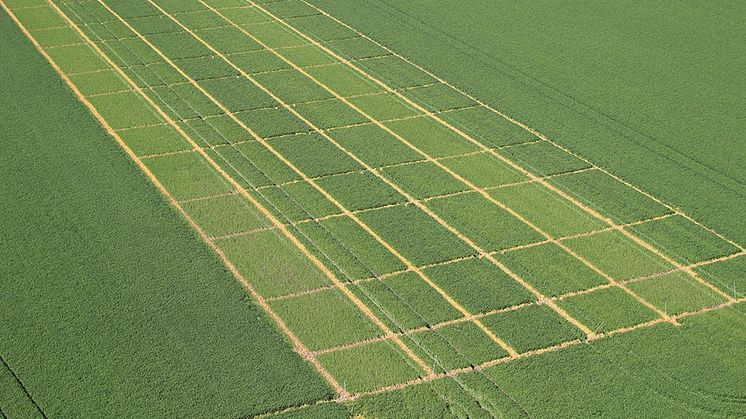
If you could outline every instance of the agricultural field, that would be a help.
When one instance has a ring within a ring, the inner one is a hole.
[[[33,114],[7,110],[9,152],[0,152],[9,203],[0,210],[17,218],[33,205],[28,224],[9,224],[0,247],[11,256],[0,283],[0,364],[0,416],[160,416],[365,417],[744,416],[746,395],[746,263],[742,140],[722,134],[740,123],[729,120],[709,134],[736,151],[701,156],[691,137],[668,127],[664,108],[649,111],[643,91],[628,90],[618,99],[603,98],[640,67],[623,67],[607,91],[598,79],[581,78],[572,88],[565,86],[583,55],[541,60],[546,37],[565,29],[556,23],[527,42],[521,60],[519,36],[532,26],[497,28],[483,21],[486,2],[290,0],[2,0],[3,36],[17,58],[3,72],[7,108],[23,104]],[[694,10],[677,11],[681,23],[707,25],[724,18],[715,5],[698,19]],[[83,224],[48,244],[23,240],[50,232],[70,218]],[[562,93],[596,105],[613,124],[553,97]],[[695,116],[708,121],[689,132],[702,138],[708,125],[725,119],[715,108]],[[660,100],[682,99],[681,107],[706,105],[707,97],[678,98],[679,91]],[[511,10],[523,20],[533,11],[539,20],[550,17],[548,10]],[[743,24],[729,20],[715,36],[725,36]],[[589,45],[603,27],[590,26],[582,39]],[[517,43],[480,45],[491,34]],[[43,285],[35,283],[56,266],[64,267]],[[71,255],[93,258],[82,266]],[[727,53],[722,62],[744,64]],[[688,108],[670,118],[691,117]],[[531,75],[528,64],[545,65]],[[557,13],[572,14],[570,4]]]

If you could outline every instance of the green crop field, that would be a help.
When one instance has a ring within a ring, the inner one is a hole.
[[[746,192],[743,106],[746,9],[739,3],[718,0],[707,4],[572,2],[262,0],[1,0],[2,43],[8,55],[0,76],[3,91],[0,214],[0,417],[134,416],[281,417],[716,417],[746,415]]]

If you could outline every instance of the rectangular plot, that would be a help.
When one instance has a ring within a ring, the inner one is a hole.
[[[563,300],[558,304],[581,322],[597,332],[605,332],[638,324],[655,319],[659,316],[653,311],[639,302],[619,288],[614,287],[586,294],[577,295]]]
[[[682,264],[691,264],[732,254],[738,252],[738,248],[698,225],[679,215],[675,215],[661,220],[652,221],[630,227],[629,230],[650,244],[662,251],[668,256]]]
[[[234,76],[238,76],[238,72],[219,58],[212,56],[207,57],[202,57],[183,60],[175,60],[174,64],[190,77],[195,80],[210,79]]]
[[[487,335],[472,322],[462,322],[435,329],[413,334],[409,337],[413,342],[417,342],[416,351],[422,353],[422,358],[430,361],[431,365],[436,372],[442,372],[454,369],[477,365],[492,360],[504,357],[508,354]]]
[[[436,79],[421,70],[399,58],[394,56],[386,56],[359,60],[356,64],[378,79],[395,88],[404,88],[428,84],[437,82]]]
[[[259,10],[255,7],[246,7],[246,3],[242,2],[241,7],[230,8],[223,8],[219,10],[222,15],[233,23],[239,26],[260,23],[270,22],[272,18]]]
[[[540,176],[547,176],[574,171],[591,167],[589,163],[587,163],[564,151],[552,144],[545,141],[541,141],[524,144],[518,144],[501,150],[500,153],[535,175]]]
[[[631,283],[627,286],[635,293],[661,309],[668,314],[673,315],[687,311],[691,311],[713,306],[723,303],[727,300],[709,288],[692,279],[688,274],[680,272],[673,273],[650,279]]]
[[[378,121],[383,121],[391,119],[400,119],[420,115],[421,113],[398,97],[391,93],[381,93],[349,98],[348,100],[362,111]]]
[[[151,42],[168,57],[172,59],[181,59],[207,56],[211,55],[211,51],[189,34],[183,31],[170,33],[156,34],[148,37]]]
[[[494,197],[547,233],[555,237],[562,237],[596,230],[609,225],[593,217],[555,193],[536,183],[523,184],[496,189],[488,192]]]
[[[441,161],[444,165],[479,188],[489,188],[525,180],[529,178],[497,158],[487,153],[482,153],[469,156],[450,158]]]
[[[330,64],[336,61],[333,57],[315,45],[305,45],[297,47],[283,48],[280,52],[280,54],[296,65],[300,67],[316,66]]]
[[[328,99],[326,100],[298,104],[294,105],[298,112],[302,115],[318,128],[324,129],[363,123],[368,120],[363,116],[338,99]]]
[[[481,107],[458,110],[441,115],[441,117],[487,147],[497,147],[528,142],[533,141],[538,139],[535,135],[518,126],[485,108]]]
[[[286,63],[269,51],[265,50],[259,50],[242,53],[232,54],[229,58],[229,60],[243,71],[247,73],[267,72],[285,69],[289,69],[290,65]]]
[[[311,128],[284,108],[265,108],[239,112],[235,116],[261,137],[268,138],[311,131]]]
[[[109,69],[109,65],[88,45],[73,45],[62,47],[54,48],[47,51],[50,56],[61,69],[64,73],[75,73],[90,72]]]
[[[139,34],[146,36],[163,33],[169,33],[180,32],[182,31],[181,27],[170,18],[162,14],[157,15],[131,19],[129,19],[127,23],[133,27]],[[133,32],[128,36],[136,36]]]
[[[431,200],[427,205],[437,214],[484,250],[489,252],[533,242],[540,241],[543,237],[509,213],[490,202],[482,196],[475,193],[470,193],[446,198]]]
[[[252,188],[297,180],[300,178],[259,143],[254,141],[250,141],[230,147],[221,147],[216,149],[221,157],[220,165],[235,172],[234,178],[242,184]]]
[[[243,77],[229,77],[225,78],[204,80],[199,84],[214,97],[219,102],[231,112],[239,112],[241,111],[276,106],[277,102]]]
[[[279,1],[271,2],[261,6],[265,8],[272,14],[280,18],[293,18],[302,16],[306,16],[318,14],[319,12],[307,4],[299,0],[281,0]]]
[[[281,219],[293,222],[315,218],[319,218],[334,214],[340,211],[317,190],[309,184],[305,182],[298,182],[283,186],[274,186],[262,189],[256,193],[261,195],[263,199],[271,203],[266,206]]]
[[[180,83],[185,83],[189,81],[183,77],[169,65],[165,63],[155,63],[157,64],[131,66],[122,69],[132,80],[138,87],[143,88],[157,86],[162,86]]]
[[[361,166],[327,140],[315,133],[313,134],[301,134],[294,136],[283,137],[270,140],[270,144],[281,154],[294,164],[302,172],[309,177],[315,177],[357,170],[362,170]]]
[[[335,352],[323,354],[318,357],[319,362],[339,381],[344,383],[346,389],[351,392],[356,392],[376,389],[398,383],[406,382],[420,377],[423,373],[407,356],[402,350],[389,342],[383,341]]]
[[[617,280],[624,280],[648,275],[674,268],[658,256],[637,244],[617,231],[612,231],[568,240],[564,243],[576,253],[590,262],[609,275]]]
[[[179,133],[172,127],[168,125],[157,125],[154,126],[130,129],[117,133],[121,138],[136,155],[141,156],[151,154],[159,154],[187,150],[192,148]]]
[[[217,173],[208,164],[203,158],[195,152],[188,152],[171,155],[155,157],[144,160],[145,165],[151,170],[156,177],[177,201],[214,195],[231,191],[233,188]]]
[[[450,194],[467,190],[468,187],[431,162],[420,162],[384,168],[381,173],[407,193],[418,199],[424,199],[439,195]]]
[[[35,30],[63,26],[67,26],[66,21],[53,9],[46,5],[43,7],[37,7],[17,9],[13,12],[16,17],[23,25],[28,30]]]
[[[487,312],[529,302],[535,300],[534,296],[495,265],[484,259],[473,258],[466,260],[427,268],[424,272],[448,294],[461,304],[465,309],[474,314]]]
[[[191,29],[204,29],[215,28],[229,25],[229,22],[224,19],[219,15],[209,10],[201,10],[176,14],[173,16],[183,24]]]
[[[198,224],[205,234],[212,237],[238,233],[270,226],[269,220],[264,216],[242,196],[236,194],[208,199],[186,202],[181,204],[182,208],[187,212],[194,222]]]
[[[429,326],[461,317],[460,313],[454,308],[435,290],[414,273],[408,272],[382,280],[365,281],[359,284],[357,292],[360,296],[361,300],[369,302],[368,307],[377,314],[380,319],[388,324],[393,331],[404,331],[424,326]]]
[[[39,44],[43,47],[65,45],[82,42],[85,42],[75,30],[69,27],[58,27],[60,28],[45,29],[30,31]]]
[[[350,96],[368,94],[383,92],[382,88],[368,80],[354,70],[343,64],[335,64],[326,66],[312,67],[305,70],[322,84],[325,85],[341,96]]]
[[[335,217],[320,222],[299,224],[298,229],[304,233],[303,241],[309,241],[309,249],[313,249],[321,259],[330,262],[326,265],[334,268],[340,279],[353,280],[377,276],[401,270],[405,267],[400,261],[350,218],[344,217]]]
[[[204,29],[200,29],[193,31],[202,39],[213,48],[223,54],[228,54],[252,51],[263,49],[260,45],[239,30],[233,27],[219,27],[221,28]]]
[[[133,92],[122,92],[91,98],[90,100],[96,109],[109,124],[112,128],[118,129],[146,125],[158,124],[162,120],[141,97]]]
[[[201,118],[197,118],[189,119],[185,121],[179,122],[180,127],[201,147],[213,147],[213,146],[229,144],[229,140],[219,133],[212,124]]]
[[[353,60],[376,57],[388,54],[388,51],[371,41],[361,37],[338,39],[326,42],[326,46],[339,55],[348,59]]]
[[[500,258],[509,268],[545,295],[550,296],[556,296],[571,292],[587,289],[607,283],[606,279],[595,272],[555,244],[548,243],[542,245],[509,252]]]
[[[189,83],[185,83],[173,85],[152,87],[152,89],[159,97],[164,102],[168,105],[169,110],[177,115],[178,119],[187,119],[221,114],[222,110],[196,87]]]
[[[467,153],[478,150],[477,146],[470,143],[446,127],[434,120],[424,116],[403,120],[386,122],[385,125],[391,129],[408,142],[412,144],[423,152],[435,158]]]
[[[331,94],[306,77],[295,70],[291,69],[274,72],[256,74],[254,77],[257,81],[275,94],[283,101],[290,104],[332,98]]]
[[[165,10],[170,13],[183,13],[194,12],[204,10],[204,8],[198,0],[159,0],[159,5]]]
[[[534,305],[512,311],[491,315],[482,319],[483,324],[491,330],[499,337],[505,341],[519,352],[526,352],[581,338],[583,333],[545,305]]]
[[[746,275],[742,274],[746,271],[746,256],[740,256],[729,260],[696,268],[695,270],[702,278],[735,298],[742,298],[746,296]]]
[[[315,14],[316,15],[294,18],[289,24],[298,29],[306,35],[318,41],[329,41],[339,39],[356,37],[357,35],[354,31],[326,16]]]
[[[280,236],[275,230],[254,233],[248,236],[241,236],[220,240],[215,242],[245,279],[263,296],[268,297],[317,288],[329,284],[328,279],[295,247],[284,237]]]
[[[371,124],[362,126],[350,127],[342,129],[337,129],[327,132],[334,140],[371,166],[375,167],[421,160],[421,156],[381,128]]]
[[[316,350],[333,347],[378,336],[382,333],[340,291],[336,290],[323,291],[291,299],[282,300],[271,303],[272,307],[288,326],[310,350]]]
[[[621,182],[600,171],[595,170],[554,178],[551,182],[585,204],[618,223],[624,224],[666,214],[671,212],[668,208],[625,185]]]
[[[235,143],[252,140],[254,139],[249,132],[227,115],[216,115],[204,118],[205,123],[210,125],[214,131],[215,131],[229,143]]]
[[[113,1],[107,1],[108,5],[119,14],[126,19],[148,16],[155,16],[163,14],[160,11],[147,2],[134,2],[127,0],[117,0]]]
[[[385,240],[405,257],[416,265],[425,265],[444,261],[466,256],[473,255],[474,251],[455,236],[419,209],[411,207],[394,207],[361,213],[360,218],[365,222]]]
[[[119,67],[143,64],[151,64],[163,61],[150,47],[143,43],[139,39],[133,38],[127,38],[120,40],[111,40],[105,41],[102,49]]]
[[[439,82],[438,84],[412,88],[406,90],[405,94],[414,100],[427,110],[435,112],[443,111],[477,105],[477,102],[448,86]]]
[[[307,44],[308,42],[298,35],[292,32],[278,22],[271,21],[264,23],[244,25],[241,27],[248,32],[269,48],[282,48],[298,46]]]
[[[326,190],[346,207],[351,211],[355,211],[388,205],[392,204],[405,202],[406,199],[389,186],[369,172],[355,172],[351,173],[343,174],[318,179],[317,183]]]
[[[97,95],[107,93],[117,92],[131,89],[128,83],[123,80],[120,75],[112,70],[70,76],[71,80],[81,92],[84,96]]]

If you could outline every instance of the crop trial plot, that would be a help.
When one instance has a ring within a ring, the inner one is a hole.
[[[642,328],[651,336],[689,332],[689,318],[742,303],[746,295],[746,251],[736,240],[672,204],[672,197],[658,197],[587,159],[583,149],[574,150],[577,132],[592,137],[599,130],[572,131],[576,116],[539,122],[530,98],[514,99],[516,88],[505,86],[500,102],[470,95],[455,87],[460,67],[444,79],[389,46],[400,42],[380,42],[306,0],[241,1],[237,0],[40,1],[0,0],[108,133],[113,135],[171,204],[244,288],[236,299],[266,313],[256,319],[276,324],[277,342],[327,388],[325,393],[241,415],[276,413],[299,414],[334,404],[371,417],[410,413],[399,409],[415,397],[415,413],[431,417],[493,415],[508,406],[535,417],[534,404],[554,404],[544,393],[513,401],[513,392],[526,382],[504,374],[533,371],[545,355],[550,365],[573,357],[549,354],[568,350],[605,356],[596,341],[633,340]],[[554,105],[582,115],[581,108],[545,82],[496,59],[501,69],[534,96],[563,97]],[[366,26],[392,28],[410,18],[370,21]],[[205,289],[201,279],[183,278],[197,295]],[[504,102],[524,109],[498,111],[490,107]],[[580,361],[567,369],[571,374],[588,372]],[[248,326],[237,321],[234,333],[240,338]],[[713,365],[731,363],[712,351]],[[594,414],[618,413],[600,405]],[[432,402],[444,410],[421,410]],[[183,298],[175,294],[168,301],[177,305]],[[215,333],[215,346],[226,338]],[[484,89],[476,83],[465,91]],[[260,355],[273,364],[273,354]]]

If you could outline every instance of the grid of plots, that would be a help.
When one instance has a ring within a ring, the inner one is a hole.
[[[743,301],[743,248],[603,170],[506,119],[484,105],[302,0],[255,2],[239,0],[100,0],[4,1],[33,38],[251,286],[292,337],[299,353],[313,362],[343,396],[399,386],[558,349],[568,345],[660,323],[677,324],[681,317]]]

